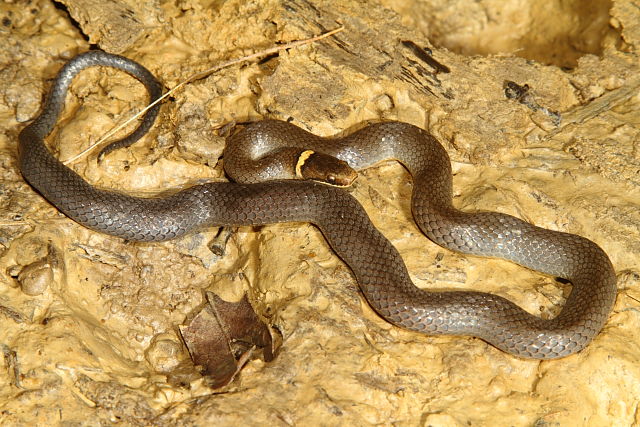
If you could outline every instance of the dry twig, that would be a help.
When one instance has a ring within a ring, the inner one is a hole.
[[[178,84],[162,96],[147,106],[139,112],[108,132],[97,141],[75,156],[63,161],[63,164],[67,165],[84,156],[130,123],[138,118],[151,108],[175,92],[182,87],[194,81],[202,79],[219,70],[235,64],[248,61],[266,56],[280,51],[297,47],[315,42],[333,35],[343,30],[343,25],[333,30],[311,38],[295,41],[271,48],[249,55],[222,63],[195,74]]]

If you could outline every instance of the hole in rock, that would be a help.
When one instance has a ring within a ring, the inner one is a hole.
[[[623,43],[619,31],[610,25],[611,0],[464,0],[421,0],[410,2],[399,0],[385,0],[386,6],[394,9],[402,15],[406,23],[420,28],[436,47],[444,47],[463,55],[488,55],[502,53],[509,53],[545,64],[556,65],[565,68],[574,68],[579,58],[586,54],[601,55],[605,46],[611,45],[621,48]]]

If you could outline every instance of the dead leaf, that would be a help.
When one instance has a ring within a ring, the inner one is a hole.
[[[180,326],[180,332],[194,363],[201,368],[201,373],[208,378],[209,385],[213,388],[218,388],[230,383],[245,363],[261,354],[265,363],[273,360],[275,354],[274,341],[272,335],[272,329],[263,322],[254,311],[246,295],[237,303],[224,301],[214,293],[207,292],[206,296],[208,302],[194,318],[185,326]]]

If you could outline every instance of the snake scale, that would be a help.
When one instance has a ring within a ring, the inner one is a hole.
[[[70,218],[91,229],[133,241],[160,241],[174,238],[202,227],[263,225],[280,222],[311,222],[319,228],[333,250],[351,269],[367,301],[381,316],[395,325],[429,334],[469,335],[478,337],[507,352],[525,358],[549,359],[566,356],[584,348],[601,329],[608,317],[616,296],[616,276],[609,258],[594,242],[576,235],[539,228],[509,215],[492,212],[462,212],[452,206],[452,174],[449,157],[440,143],[426,131],[406,123],[390,122],[372,124],[343,138],[326,139],[315,136],[286,122],[266,120],[250,124],[229,139],[229,147],[244,143],[254,147],[282,143],[324,152],[345,161],[356,170],[388,158],[399,160],[413,176],[412,212],[416,223],[431,240],[444,247],[462,253],[503,258],[540,272],[570,280],[572,289],[561,312],[554,319],[544,319],[530,314],[505,298],[491,294],[472,291],[451,291],[433,292],[419,289],[412,283],[404,263],[396,249],[372,224],[360,204],[343,189],[309,180],[279,180],[256,183],[216,182],[193,186],[165,197],[142,198],[94,187],[53,157],[43,140],[52,130],[63,107],[67,90],[74,76],[87,67],[100,65],[123,70],[142,82],[153,100],[161,94],[161,86],[150,72],[132,60],[98,51],[92,51],[73,58],[61,70],[55,80],[41,112],[19,135],[19,167],[26,181],[51,203]],[[157,107],[148,111],[132,134],[108,149],[129,145],[146,133],[153,123],[158,111]],[[241,170],[228,174],[251,181],[241,156],[252,150],[229,148],[225,154],[225,164],[232,167],[231,151],[239,151],[242,159],[234,162]]]

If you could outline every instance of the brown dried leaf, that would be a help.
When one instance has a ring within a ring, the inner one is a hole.
[[[272,361],[275,356],[272,337],[270,328],[257,316],[246,295],[237,303],[233,303],[225,301],[212,292],[207,292],[206,296],[221,326],[230,338],[231,345],[240,346],[246,344],[263,349],[263,357],[266,362]]]
[[[222,387],[232,380],[238,369],[237,362],[229,346],[229,341],[214,314],[211,306],[205,306],[191,321],[188,326],[180,326],[181,335],[195,364],[202,367],[201,373],[208,377],[212,388]]]
[[[213,388],[218,388],[228,384],[247,361],[259,354],[255,349],[262,349],[262,357],[266,362],[273,360],[275,350],[270,328],[260,320],[245,295],[239,302],[235,303],[225,301],[211,292],[207,292],[206,296],[209,303],[191,320],[188,326],[180,326],[180,331],[194,363],[202,368],[201,373],[208,377],[209,385]]]

